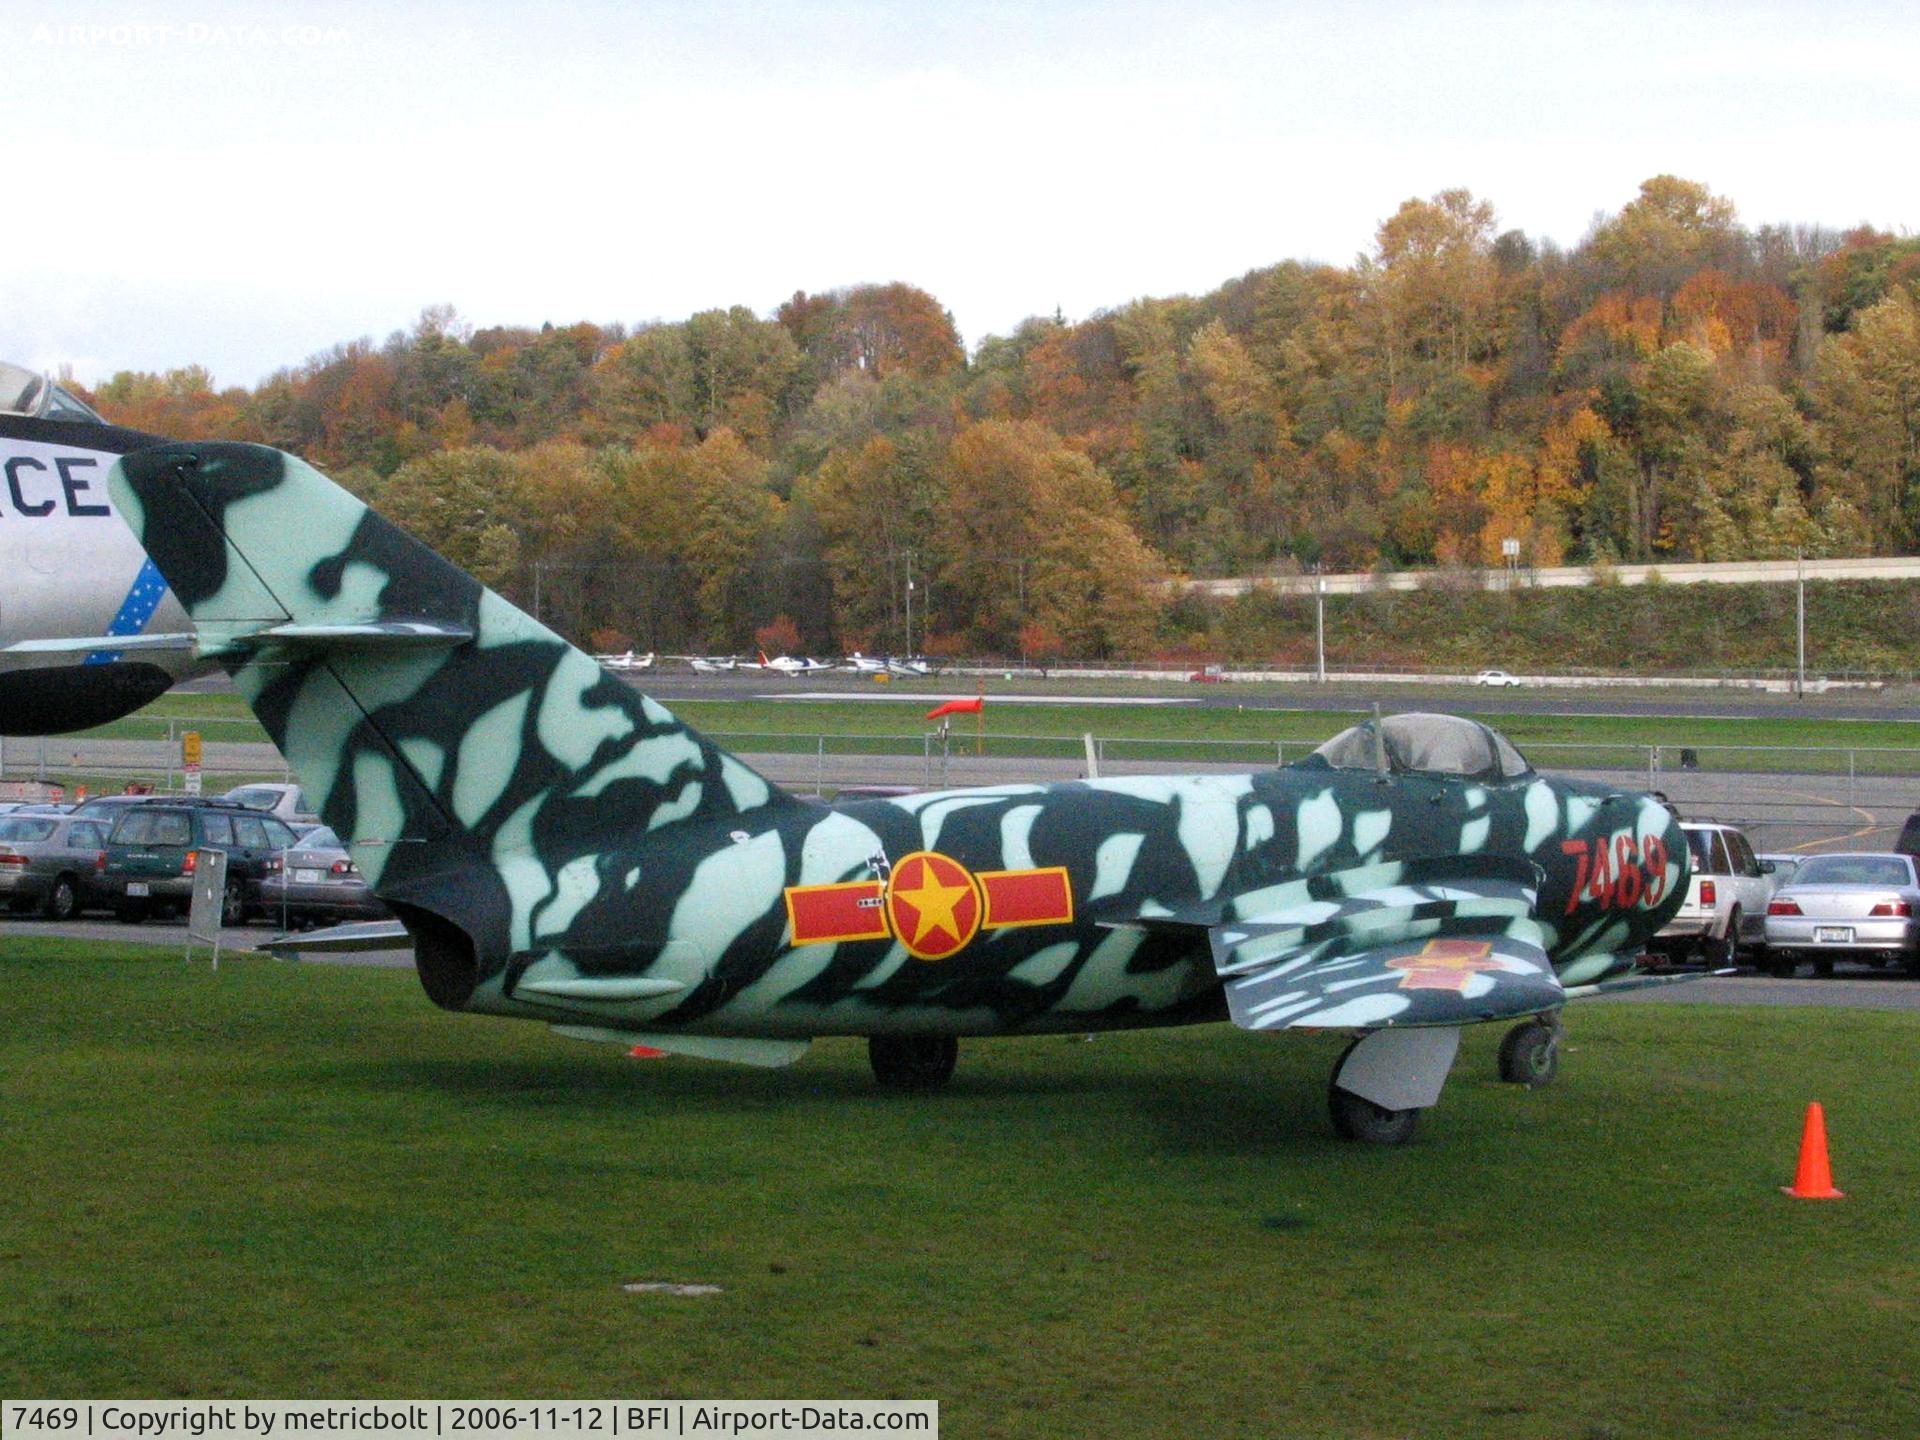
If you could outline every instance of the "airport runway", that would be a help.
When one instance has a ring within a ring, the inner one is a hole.
[[[1606,1003],[1755,1005],[1908,1011],[1920,1011],[1920,981],[1901,974],[1842,964],[1840,974],[1832,978],[1780,979],[1757,975],[1704,978],[1691,982],[1627,992]],[[175,922],[150,922],[135,926],[94,919],[59,924],[29,919],[0,919],[0,965],[6,962],[8,940],[23,936],[65,938],[103,942],[146,944],[185,953],[185,925]],[[295,963],[412,968],[411,951],[396,950],[337,956],[309,956]],[[262,925],[222,930],[223,954],[262,946],[278,932]],[[204,964],[207,951],[202,946],[198,959]]]

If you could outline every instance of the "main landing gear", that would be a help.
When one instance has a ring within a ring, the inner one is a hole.
[[[1459,1027],[1386,1028],[1360,1036],[1345,1050],[1335,1067],[1329,1091],[1329,1110],[1336,1132],[1346,1139],[1393,1146],[1410,1141],[1417,1130],[1420,1112],[1436,1103],[1459,1046]]]
[[[869,1058],[876,1080],[884,1088],[930,1092],[944,1087],[953,1074],[957,1060],[958,1042],[954,1036],[878,1035],[869,1038]]]

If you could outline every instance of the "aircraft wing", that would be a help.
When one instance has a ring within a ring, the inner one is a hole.
[[[1529,864],[1498,865],[1483,857],[1463,861],[1451,877],[1435,865],[1415,884],[1404,879],[1317,897],[1296,891],[1267,911],[1213,925],[1209,933],[1216,970],[1222,976],[1233,1022],[1248,1029],[1445,1026],[1522,1017],[1557,1007],[1567,998],[1545,949],[1545,930],[1531,917],[1539,880]]]

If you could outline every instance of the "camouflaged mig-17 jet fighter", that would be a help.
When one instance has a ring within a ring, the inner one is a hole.
[[[192,619],[201,651],[222,663],[412,941],[424,989],[442,1007],[543,1020],[567,1035],[768,1065],[794,1060],[814,1035],[865,1035],[881,1083],[933,1089],[951,1075],[959,1036],[1091,1031],[1229,1019],[1248,1029],[1355,1031],[1331,1079],[1332,1116],[1343,1135],[1397,1142],[1438,1097],[1466,1023],[1518,1022],[1502,1051],[1507,1078],[1540,1082],[1557,1066],[1558,1010],[1570,998],[1629,983],[1634,957],[1686,894],[1688,851],[1673,815],[1652,797],[1539,775],[1498,733],[1455,716],[1399,716],[1347,730],[1300,764],[1257,773],[998,786],[822,807],[788,795],[297,459],[256,445],[167,444],[124,456],[110,478],[113,498]]]

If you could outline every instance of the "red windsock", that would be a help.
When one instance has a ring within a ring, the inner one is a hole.
[[[983,709],[983,697],[975,697],[948,701],[929,711],[925,718],[929,720],[956,713],[980,713]]]

